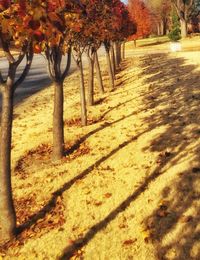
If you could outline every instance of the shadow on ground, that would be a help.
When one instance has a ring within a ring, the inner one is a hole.
[[[200,196],[200,188],[199,184],[200,172],[200,150],[199,143],[200,129],[199,125],[200,119],[199,115],[200,99],[199,85],[200,79],[199,73],[194,65],[185,65],[185,60],[182,58],[172,58],[165,54],[159,55],[149,55],[143,58],[142,62],[143,66],[143,72],[140,76],[146,76],[146,83],[149,83],[149,91],[141,96],[144,105],[144,109],[152,111],[151,116],[143,117],[143,122],[146,126],[145,130],[121,144],[108,154],[101,158],[73,179],[63,185],[59,190],[55,191],[49,202],[37,213],[29,219],[29,221],[20,226],[18,231],[22,231],[35,223],[54,207],[57,197],[61,195],[75,183],[76,181],[85,177],[96,167],[97,167],[111,156],[144,134],[156,128],[165,127],[165,131],[158,135],[146,149],[151,152],[159,151],[159,157],[156,166],[153,171],[149,173],[144,182],[137,188],[123,201],[99,222],[95,224],[79,239],[65,249],[59,259],[68,259],[75,254],[77,250],[81,248],[92,240],[97,233],[102,230],[133,202],[146,191],[151,183],[156,181],[159,176],[163,175],[176,165],[183,162],[189,158],[191,165],[185,171],[177,173],[176,182],[166,185],[162,193],[163,198],[166,202],[155,210],[144,222],[153,235],[149,238],[149,242],[154,244],[157,259],[199,259],[200,255],[199,251],[195,248],[200,241],[200,229],[198,225],[199,220],[200,206],[198,203]],[[180,220],[183,228],[180,232],[174,234],[169,243],[164,242],[164,238],[175,230]],[[102,126],[91,134],[110,126],[106,126]],[[188,209],[192,209],[192,215],[187,215]]]
[[[188,167],[184,171],[177,167],[175,181],[165,186],[162,192],[163,203],[144,221],[148,230],[150,230],[152,243],[155,245],[157,259],[179,259],[183,260],[194,259],[200,259],[200,227],[199,223],[200,203],[200,145],[199,141],[200,137],[200,118],[199,114],[200,102],[200,80],[199,71],[195,71],[197,67],[190,65],[185,65],[184,58],[177,58],[169,59],[168,56],[164,55],[154,55],[143,59],[143,73],[148,76],[147,81],[150,85],[150,97],[144,101],[148,110],[161,106],[159,113],[153,114],[151,119],[145,119],[150,128],[161,127],[166,126],[167,130],[162,133],[152,142],[150,147],[146,147],[147,150],[161,152],[165,151],[170,158],[168,166],[168,170],[173,167],[188,161]]]
[[[159,152],[158,164],[155,170],[149,174],[144,183],[114,209],[98,223],[92,226],[85,235],[66,248],[60,258],[63,259],[69,259],[79,249],[88,243],[97,233],[103,229],[123,211],[139,196],[148,189],[149,184],[154,181],[172,167],[189,159],[191,166],[183,172],[177,172],[176,181],[165,187],[162,193],[164,202],[148,218],[144,220],[147,229],[151,230],[151,235],[148,242],[152,242],[155,247],[155,258],[160,259],[199,259],[200,255],[200,248],[199,250],[200,238],[199,220],[200,204],[198,204],[200,196],[200,188],[199,184],[200,172],[200,150],[199,143],[200,129],[199,124],[200,120],[199,113],[200,102],[199,81],[200,77],[194,65],[185,65],[185,60],[182,58],[171,58],[165,54],[160,55],[150,55],[143,58],[143,75],[147,76],[146,83],[150,84],[149,90],[148,94],[141,97],[143,100],[145,109],[153,110],[161,108],[149,117],[144,118],[144,122],[147,126],[146,133],[152,129],[165,126],[166,130],[159,135],[152,141],[151,145],[145,148],[146,150]],[[179,232],[174,235],[168,244],[163,243],[164,237],[173,233],[179,222],[181,223]],[[192,211],[192,215],[187,215],[190,208]]]
[[[145,47],[152,46],[161,45],[166,43],[170,41],[169,40],[161,41],[157,40],[159,41],[151,43],[144,44],[141,46],[138,47]]]

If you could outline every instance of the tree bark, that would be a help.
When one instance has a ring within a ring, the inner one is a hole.
[[[88,55],[89,72],[88,79],[88,103],[90,106],[94,105],[94,57],[95,59],[94,52],[91,56],[91,57]]]
[[[125,57],[125,42],[123,42],[122,45],[122,58],[124,61]]]
[[[108,70],[110,82],[111,89],[114,89],[114,75],[112,69],[112,67],[110,57],[109,48],[105,47],[106,53],[106,57],[108,68]]]
[[[117,42],[114,42],[114,47],[113,45],[114,51],[115,57],[114,55],[115,59],[115,66],[116,70],[118,66],[117,51]]]
[[[63,82],[61,81],[55,81],[54,84],[54,103],[53,122],[53,160],[59,160],[63,157],[64,153],[64,132],[63,113],[63,99],[64,101],[63,94]]]
[[[160,25],[161,24],[157,23],[157,35],[160,36],[161,34],[160,29]]]
[[[163,21],[163,35],[167,35],[167,26],[168,22],[167,18],[163,18],[162,23]]]
[[[183,38],[187,37],[187,24],[186,20],[182,19],[180,19],[181,29],[181,37]]]
[[[114,45],[113,47],[114,43],[111,44],[111,50],[110,48],[111,52],[111,63],[113,74],[113,75],[115,78],[116,70],[115,55],[114,47]]]
[[[122,59],[122,55],[121,42],[119,42],[118,45],[118,50],[119,60],[119,64],[120,64]]]
[[[81,120],[82,126],[86,126],[87,124],[87,116],[86,99],[85,94],[84,77],[83,70],[82,59],[80,58],[79,64],[78,69],[79,67],[80,79],[80,92],[81,108]]]
[[[11,151],[12,129],[13,103],[13,92],[11,84],[10,86],[5,86],[2,92],[2,107],[1,130],[1,134],[0,139],[1,137],[0,154],[0,196],[1,194],[0,203],[0,244],[5,242],[13,237],[15,231],[16,223],[16,216],[13,201],[12,195],[11,174]]]
[[[115,47],[116,61],[116,65],[118,68],[121,61],[121,43],[117,42],[115,42]]]
[[[160,23],[160,33],[162,37],[164,34],[164,25],[162,21]]]
[[[11,173],[11,152],[12,132],[13,110],[13,99],[16,88],[22,83],[29,71],[31,64],[33,56],[33,52],[31,44],[25,43],[22,47],[18,57],[14,57],[10,52],[10,42],[5,40],[1,32],[0,33],[0,40],[2,44],[3,49],[9,63],[8,72],[6,79],[4,80],[2,75],[0,73],[0,80],[1,84],[0,88],[2,95],[1,132],[0,137],[0,244],[1,244],[9,240],[15,235],[16,227],[16,215],[13,200],[12,194]],[[16,72],[17,68],[22,61],[25,56],[26,58],[26,64],[23,71],[18,79],[15,81]]]
[[[99,63],[97,51],[95,53],[95,64],[97,79],[99,87],[100,93],[102,94],[104,93],[104,89],[103,84],[101,72]]]

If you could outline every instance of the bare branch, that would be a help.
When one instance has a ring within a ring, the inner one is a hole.
[[[59,51],[57,47],[56,46],[52,48],[53,56],[53,67],[55,75],[55,79],[58,80],[59,80],[61,75],[60,75],[58,67],[59,59]]]
[[[56,48],[57,56],[57,61],[56,63],[57,67],[56,65],[57,69],[56,67],[57,72],[57,76],[60,80],[62,77],[61,68],[62,58],[63,54],[62,56],[61,46],[61,45]]]
[[[71,46],[69,50],[68,49],[67,58],[67,63],[64,71],[62,75],[62,80],[63,82],[66,77],[69,71],[71,63],[71,54],[72,50],[71,52]]]
[[[18,57],[15,62],[15,66],[16,64],[17,68],[20,63],[21,63],[27,52],[28,47],[28,43],[25,43],[23,46],[21,51]]]
[[[47,45],[47,48],[45,52],[45,55],[47,60],[48,72],[49,76],[52,81],[55,81],[55,74],[53,69],[53,65],[52,50],[50,53],[50,49]]]
[[[4,88],[4,84],[0,84],[0,92],[3,92]]]
[[[10,52],[9,46],[8,42],[5,41],[3,37],[2,32],[0,32],[0,38],[2,45],[3,50],[6,57],[9,63],[14,63],[15,61],[14,57],[13,56]]]
[[[31,46],[30,48],[26,54],[26,64],[24,69],[23,72],[19,78],[14,84],[13,88],[14,88],[15,91],[16,89],[24,80],[29,72],[32,62],[33,58],[33,51]]]
[[[6,81],[5,79],[4,81],[2,74],[0,70],[0,84],[4,84]]]

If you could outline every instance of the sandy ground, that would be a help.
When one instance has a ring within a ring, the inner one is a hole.
[[[200,52],[180,52],[182,53],[151,55],[131,58],[123,62],[121,68],[116,77],[116,89],[110,93],[104,60],[102,65],[106,93],[100,97],[97,88],[95,98],[98,104],[88,109],[90,125],[86,127],[80,127],[79,82],[78,73],[71,74],[65,82],[65,128],[66,156],[60,163],[51,163],[53,88],[48,88],[28,98],[16,106],[14,113],[12,161],[13,186],[15,205],[21,234],[13,241],[1,248],[0,259],[72,259],[101,260],[132,259],[136,260],[173,259],[179,260],[200,259],[200,125]]]

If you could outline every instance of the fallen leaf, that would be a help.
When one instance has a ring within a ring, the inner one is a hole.
[[[107,193],[105,194],[104,195],[105,198],[109,198],[113,195],[111,193]]]
[[[159,211],[158,209],[157,216],[162,217],[166,217],[169,213],[165,210],[160,209]]]
[[[183,223],[187,223],[193,220],[193,216],[189,215],[187,216],[183,216],[180,218],[180,222]]]
[[[95,206],[99,206],[103,204],[102,203],[101,201],[97,202],[99,201],[95,202],[94,203]]]
[[[123,243],[124,247],[125,246],[131,245],[137,241],[137,239],[135,238],[133,239],[125,240]]]

